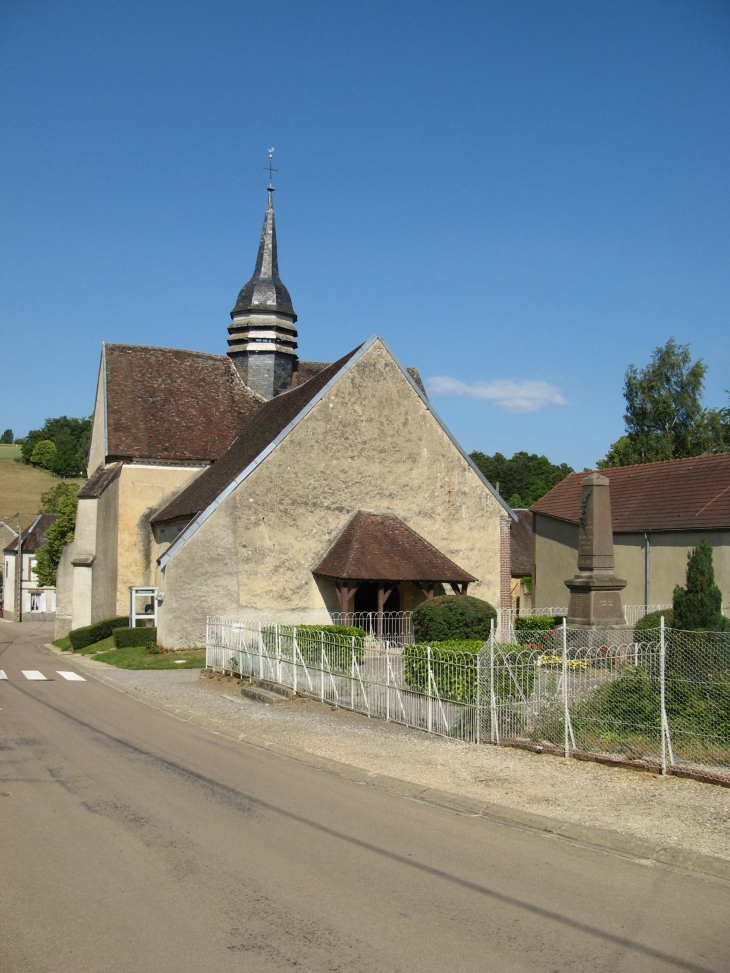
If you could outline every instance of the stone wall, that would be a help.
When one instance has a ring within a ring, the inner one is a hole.
[[[325,622],[338,606],[333,583],[315,578],[312,571],[358,508],[394,514],[450,558],[479,579],[468,591],[499,607],[502,595],[500,523],[509,515],[456,448],[381,343],[375,342],[259,467],[252,472],[168,562],[163,582],[164,600],[160,610],[160,641],[169,648],[202,644],[207,614],[247,615],[264,619],[274,614],[298,621]],[[509,602],[509,558],[505,561],[507,606]]]

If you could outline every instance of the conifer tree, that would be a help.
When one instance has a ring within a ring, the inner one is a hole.
[[[701,630],[724,631],[727,626],[722,614],[722,596],[719,588],[715,583],[713,561],[713,550],[707,539],[703,538],[699,545],[689,553],[685,589],[679,586],[675,587],[673,595],[673,628],[688,631]]]

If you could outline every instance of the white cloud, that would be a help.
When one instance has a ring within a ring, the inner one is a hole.
[[[563,405],[567,403],[559,388],[544,381],[534,380],[525,380],[519,381],[503,379],[485,382],[480,381],[469,384],[447,376],[436,376],[426,380],[429,392],[435,395],[452,396],[463,396],[474,399],[488,401],[509,412],[522,413],[536,412],[545,407]]]

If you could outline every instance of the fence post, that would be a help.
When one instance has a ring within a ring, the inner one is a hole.
[[[562,665],[563,671],[564,722],[564,755],[567,759],[570,755],[570,728],[569,705],[568,680],[567,651],[567,628],[566,619],[564,616],[562,628],[563,632]]]
[[[297,689],[297,650],[298,646],[297,642],[296,625],[293,629],[292,644],[292,655],[293,677],[292,679],[293,683],[293,690],[296,695]]]
[[[663,614],[660,619],[660,705],[661,713],[660,717],[661,721],[661,771],[662,775],[666,775],[667,767],[666,752],[667,746],[665,727],[666,718],[665,699],[665,619]]]
[[[429,645],[427,648],[427,694],[427,703],[428,707],[427,718],[427,726],[428,732],[432,732],[432,707],[431,684],[431,649]]]
[[[389,652],[389,642],[386,641],[386,650],[385,654],[386,658],[386,720],[389,721],[390,717],[390,698],[389,685],[390,675]]]
[[[490,739],[492,744],[498,744],[497,710],[496,705],[495,685],[494,678],[494,618],[490,619],[490,730]]]
[[[259,678],[263,678],[263,648],[264,650],[262,633],[261,622],[259,622],[259,633],[258,631],[259,639]]]
[[[482,648],[476,653],[476,709],[475,713],[476,725],[476,743],[480,743],[481,733],[481,718],[480,695],[480,675]]]
[[[321,651],[320,670],[320,694],[321,702],[324,702],[324,682],[325,660],[324,634],[323,630],[320,634]]]
[[[277,623],[276,632],[276,679],[277,683],[281,684],[281,637],[278,624]]]

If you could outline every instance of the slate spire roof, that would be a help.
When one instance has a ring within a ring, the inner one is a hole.
[[[252,277],[240,291],[234,308],[231,313],[232,317],[251,311],[259,311],[278,313],[290,316],[295,323],[297,317],[294,311],[289,293],[279,276],[276,230],[273,203],[273,188],[268,190],[268,199],[254,273]]]

